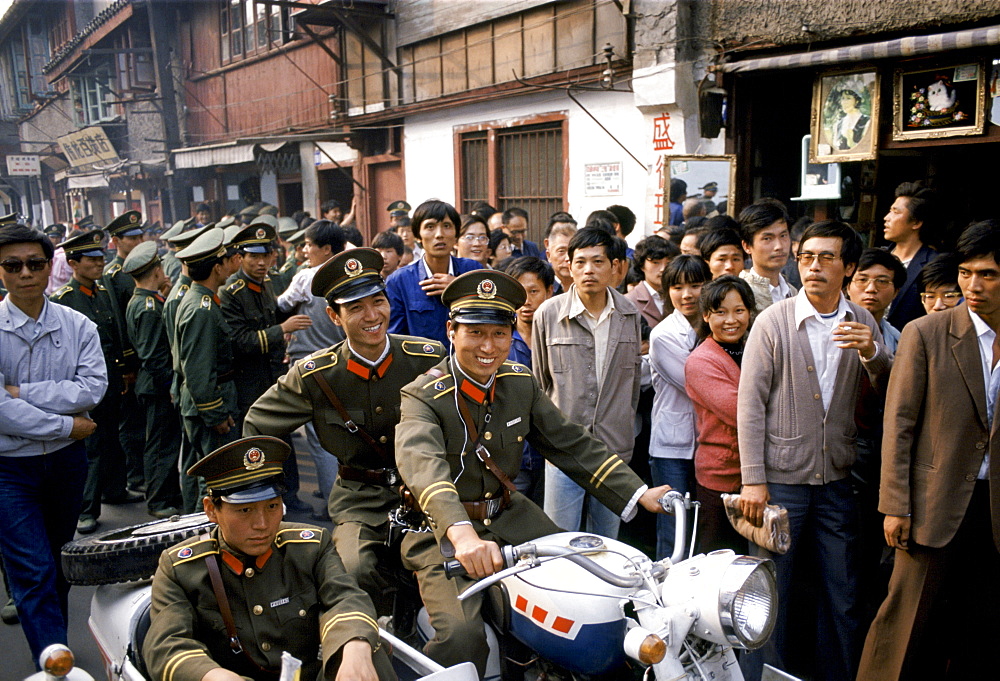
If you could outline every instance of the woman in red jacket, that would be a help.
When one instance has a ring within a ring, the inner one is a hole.
[[[738,493],[741,485],[740,464],[736,426],[737,394],[744,343],[756,310],[753,292],[745,281],[733,275],[724,275],[703,286],[700,298],[701,325],[698,333],[703,340],[692,352],[685,365],[686,390],[694,405],[698,435],[694,463],[696,482],[696,497],[701,503],[701,523],[698,540],[698,552],[728,548],[740,553],[747,552],[748,542],[737,533],[729,523],[720,497],[722,493]]]

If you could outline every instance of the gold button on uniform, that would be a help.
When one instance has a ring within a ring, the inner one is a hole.
[[[491,440],[492,438],[492,433],[488,432],[486,432],[485,434],[484,432],[483,438],[486,440]]]
[[[304,609],[300,609],[298,614],[299,614],[300,617],[305,617],[307,613],[308,612]]]
[[[377,406],[375,409],[375,413],[377,414],[381,414],[383,413],[383,409],[381,406]]]
[[[518,436],[517,438],[517,442],[522,442],[523,440],[523,436]]]
[[[384,435],[379,438],[379,442],[383,444],[387,443],[387,436]]]
[[[488,492],[484,494],[486,499],[490,499],[492,497],[492,493]]]
[[[491,519],[487,518],[483,520],[484,525],[488,526],[492,523]]]
[[[263,609],[261,605],[255,605],[253,608],[253,613],[256,615],[261,615],[263,611]]]
[[[266,652],[270,651],[271,647],[270,643],[266,642],[261,643],[261,649],[265,652]]]
[[[246,577],[251,578],[253,577],[255,573],[253,569],[254,568],[247,568],[244,573]]]

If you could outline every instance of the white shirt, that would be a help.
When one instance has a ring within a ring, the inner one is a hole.
[[[835,344],[832,333],[837,324],[844,320],[849,310],[845,297],[840,293],[837,310],[829,315],[825,316],[818,313],[804,293],[800,293],[796,298],[794,319],[796,327],[800,327],[804,324],[808,336],[823,404],[825,411],[829,408],[843,350]]]
[[[421,256],[420,260],[424,274],[424,279],[428,279],[433,277],[430,267],[425,258]],[[454,264],[452,259],[449,255],[448,262],[448,275],[455,276],[454,269]]]
[[[281,311],[286,312],[293,309],[297,304],[309,302],[313,299],[311,291],[311,283],[319,267],[308,267],[295,274],[287,289],[277,298],[278,307]]]
[[[692,459],[696,448],[696,429],[693,403],[687,393],[684,366],[697,341],[697,334],[683,314],[676,309],[651,330],[649,341],[650,349],[649,355],[654,391],[652,414],[652,429],[649,450],[650,456],[656,458]]]
[[[606,295],[606,305],[597,317],[593,316],[584,305],[574,286],[573,297],[569,312],[571,318],[580,318],[594,336],[595,364],[598,386],[603,384],[605,372],[605,362],[609,343],[610,325],[611,315],[615,308],[612,295],[609,291]]]
[[[988,420],[988,427],[992,427],[995,411],[995,405],[1000,385],[1000,361],[995,368],[992,364],[993,352],[992,348],[996,334],[986,323],[982,318],[970,309],[969,313],[977,334],[981,358],[983,365],[984,384],[986,388],[986,400]],[[988,449],[979,470],[978,479],[989,479],[989,454]]]
[[[791,291],[784,277],[779,272],[779,283],[776,287],[767,282],[773,303],[777,303],[791,296]]]

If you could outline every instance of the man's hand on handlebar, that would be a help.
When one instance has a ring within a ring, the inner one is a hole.
[[[667,513],[658,500],[673,488],[668,485],[662,486],[648,489],[639,499],[639,504],[648,511],[654,513]]]
[[[336,681],[379,681],[372,659],[372,648],[366,640],[350,640],[343,646],[341,663],[336,676]]]
[[[481,540],[472,525],[453,525],[448,528],[446,535],[453,545],[455,550],[455,559],[459,561],[469,576],[474,579],[481,579],[503,569],[504,561],[499,547],[495,542]]]

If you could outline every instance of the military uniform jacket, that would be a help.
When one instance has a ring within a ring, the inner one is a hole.
[[[455,377],[450,359],[443,360],[432,373],[420,376],[402,390],[401,419],[395,434],[401,475],[420,505],[439,543],[452,523],[470,520],[461,502],[479,501],[502,494],[502,484],[477,458],[456,405],[456,399],[465,399],[483,444],[499,468],[513,481],[519,471],[525,438],[536,447],[541,454],[615,513],[620,515],[643,483],[620,457],[612,453],[581,426],[570,421],[543,392],[528,368],[507,360],[497,372],[491,397],[462,375]],[[523,495],[514,492],[511,506],[492,522],[472,521],[480,535],[488,534],[507,543],[522,543],[545,533],[552,525],[542,511]],[[403,547],[407,552],[407,541],[415,534],[409,533]]]
[[[177,308],[193,282],[187,275],[181,274],[167,295],[163,306],[162,315],[164,326],[170,346],[173,359],[176,365],[177,352],[175,343],[174,330]],[[178,405],[180,401],[180,375],[175,371],[170,390],[171,396]]]
[[[260,284],[240,269],[230,284],[224,287],[220,294],[222,311],[231,330],[236,373],[235,378],[241,414],[273,384],[275,380],[282,372],[285,347],[284,334],[278,322],[277,301],[268,277]]]
[[[173,379],[172,357],[162,314],[165,299],[157,292],[137,287],[134,291],[126,311],[126,320],[128,334],[140,360],[140,367],[137,378],[136,391],[137,395],[168,397]]]
[[[231,330],[224,318],[218,297],[209,288],[194,282],[179,304],[175,321],[173,355],[175,373],[179,374],[180,388],[180,411],[186,417],[200,417],[208,428],[237,415],[236,389],[232,380],[233,364],[232,345],[230,339]]]
[[[287,257],[285,261],[272,277],[272,281],[276,297],[286,290],[290,284],[292,279],[299,269],[299,265],[295,259],[294,255]]]
[[[125,369],[125,349],[127,342],[124,329],[115,310],[115,305],[108,291],[100,281],[96,282],[93,288],[86,287],[73,277],[69,282],[52,293],[50,300],[71,308],[83,314],[96,324],[110,379],[119,378]]]
[[[349,432],[344,421],[322,391],[314,376],[321,373],[341,401],[351,420],[382,444],[389,455],[394,457],[395,429],[398,422],[402,388],[436,364],[446,355],[441,343],[421,338],[388,334],[389,352],[379,365],[373,368],[356,358],[345,341],[300,360],[249,409],[244,422],[244,435],[263,435],[282,436],[312,420],[323,448],[336,455],[341,464],[360,469],[376,470],[392,466],[358,435]],[[398,505],[399,495],[395,488],[342,479],[338,476],[330,497],[330,512],[334,523],[353,521],[376,527],[386,522],[388,511]]]
[[[132,373],[137,372],[139,364],[138,358],[124,330],[126,327],[125,314],[128,303],[135,288],[135,282],[133,278],[120,270],[125,259],[117,254],[113,261],[105,267],[103,281],[114,303],[114,310],[123,335],[124,357],[126,365],[126,372]]]
[[[283,522],[268,554],[255,558],[244,556],[229,547],[214,528],[209,536],[191,538],[163,552],[152,584],[151,622],[142,651],[153,679],[160,681],[199,681],[207,671],[221,666],[251,679],[261,676],[245,658],[232,652],[205,560],[208,555],[216,556],[241,645],[262,668],[278,670],[283,649],[302,661],[301,680],[335,677],[335,664],[326,665],[349,639],[365,638],[375,649],[380,643],[373,605],[345,571],[327,531],[318,527]]]
[[[161,255],[161,262],[164,272],[171,282],[176,282],[181,275],[182,271],[182,263],[176,258],[175,251],[167,250]]]

